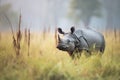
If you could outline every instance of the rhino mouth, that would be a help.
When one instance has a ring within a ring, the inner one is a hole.
[[[63,46],[62,47],[58,45],[57,47],[58,49],[63,51],[67,51],[69,49],[67,47]]]

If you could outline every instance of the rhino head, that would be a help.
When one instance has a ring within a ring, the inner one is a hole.
[[[74,51],[75,47],[75,42],[74,44],[75,40],[73,37],[73,34],[75,30],[74,26],[73,28],[72,26],[69,33],[67,33],[63,32],[61,28],[58,28],[58,32],[63,35],[62,39],[58,34],[58,43],[57,47],[59,50],[66,51],[69,53],[72,53]]]

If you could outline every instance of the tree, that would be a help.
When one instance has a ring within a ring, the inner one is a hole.
[[[70,7],[69,15],[71,19],[72,18],[76,23],[79,23],[80,20],[84,23],[85,27],[88,27],[89,24],[91,19],[93,16],[100,17],[101,17],[101,11],[100,13],[101,3],[97,0],[71,0]]]
[[[12,9],[11,11],[11,5],[9,4],[3,4],[5,5],[0,5],[0,30],[4,30],[8,29],[9,25],[10,25],[6,19],[5,15],[6,16],[7,16],[12,24],[16,26],[18,24],[18,20],[17,15]],[[14,26],[14,28],[15,28],[15,27]]]
[[[120,30],[120,0],[102,0],[104,7],[106,11],[107,16],[106,17],[106,23],[107,21],[106,25],[107,30],[108,29],[119,28]]]

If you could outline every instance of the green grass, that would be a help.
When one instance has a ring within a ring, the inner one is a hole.
[[[12,36],[9,34],[2,34],[2,38],[0,41],[0,80],[120,80],[120,45],[118,40],[116,41],[115,42],[114,37],[112,34],[109,38],[108,36],[104,39],[106,39],[106,49],[103,55],[101,57],[98,53],[94,53],[92,56],[88,57],[87,57],[83,52],[81,58],[76,60],[75,61],[71,59],[69,55],[67,53],[56,49],[55,44],[54,37],[52,34],[47,35],[46,39],[44,40],[43,41],[42,35],[35,34],[31,36],[30,55],[31,56],[27,56],[27,49],[28,51],[27,45],[23,38],[21,42],[21,54],[18,56],[17,57],[13,47],[12,40]]]

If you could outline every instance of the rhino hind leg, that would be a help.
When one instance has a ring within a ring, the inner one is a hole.
[[[103,38],[103,42],[101,47],[100,50],[101,53],[104,53],[106,45],[105,43],[104,36]]]
[[[104,53],[104,47],[101,47],[100,50],[101,53]]]

